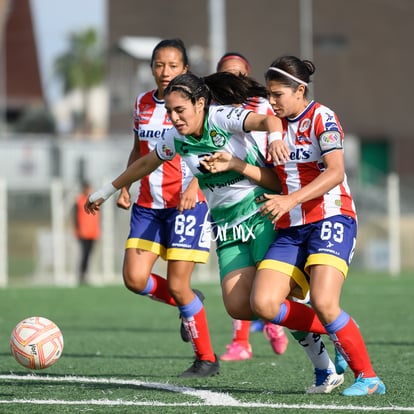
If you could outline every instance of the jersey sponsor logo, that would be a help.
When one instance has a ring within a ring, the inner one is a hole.
[[[307,136],[301,135],[296,138],[297,142],[298,143],[302,145],[307,144],[311,144],[312,142],[311,138]]]
[[[142,106],[142,107],[140,110],[138,119],[140,124],[148,124],[150,121],[154,111],[154,107],[152,105],[146,104]]]
[[[338,126],[336,122],[326,122],[325,125],[325,127],[327,131],[331,131],[333,130],[338,131]]]
[[[156,129],[157,130],[149,129],[139,129],[139,135],[140,139],[151,138],[157,138],[155,139],[163,138],[167,130],[168,132],[169,128],[163,128],[162,130]]]
[[[297,160],[305,160],[309,159],[312,153],[312,151],[304,149],[305,148],[297,148],[296,150],[291,152],[289,157],[292,161]]]
[[[333,114],[328,112],[325,112],[324,115],[324,126],[327,131],[332,130],[334,130],[339,131],[340,129]]]
[[[242,107],[237,108],[235,107],[234,107],[229,111],[227,115],[227,119],[231,119],[232,117],[236,117],[238,121],[239,119],[240,121],[241,116],[245,111],[246,110]]]
[[[224,187],[230,186],[236,183],[244,180],[246,178],[242,175],[240,175],[238,176],[223,182],[209,183],[205,183],[205,187],[209,189],[210,191],[214,192],[215,189],[220,189]],[[215,174],[216,176],[219,174]]]

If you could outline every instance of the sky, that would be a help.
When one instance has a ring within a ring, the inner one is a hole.
[[[66,0],[62,1],[52,0],[30,0],[32,12],[35,35],[37,42],[39,62],[42,79],[43,89],[47,100],[51,104],[60,98],[61,94],[61,87],[60,83],[53,74],[53,64],[56,57],[66,52],[69,44],[68,39],[70,33],[84,30],[93,26],[103,36],[105,36],[106,6],[106,0]]]

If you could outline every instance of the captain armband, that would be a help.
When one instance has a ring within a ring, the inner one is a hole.
[[[332,130],[334,131],[326,131],[321,134],[319,138],[319,145],[322,153],[324,153],[337,149],[342,149],[343,147],[343,142],[342,137],[340,132],[338,131]]]

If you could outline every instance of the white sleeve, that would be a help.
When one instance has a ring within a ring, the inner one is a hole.
[[[244,122],[248,114],[252,111],[241,106],[236,107],[234,106],[218,106],[214,108],[215,112],[214,115],[213,122],[218,125],[226,131],[234,133],[245,132],[244,127]]]

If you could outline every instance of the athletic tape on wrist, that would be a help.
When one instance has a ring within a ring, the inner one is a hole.
[[[88,200],[92,203],[93,203],[100,199],[106,200],[115,193],[118,189],[113,186],[112,183],[108,183],[98,190],[90,195]]]
[[[283,138],[282,133],[278,131],[274,131],[276,132],[269,133],[268,138],[268,144],[270,144],[275,141],[284,139]]]

